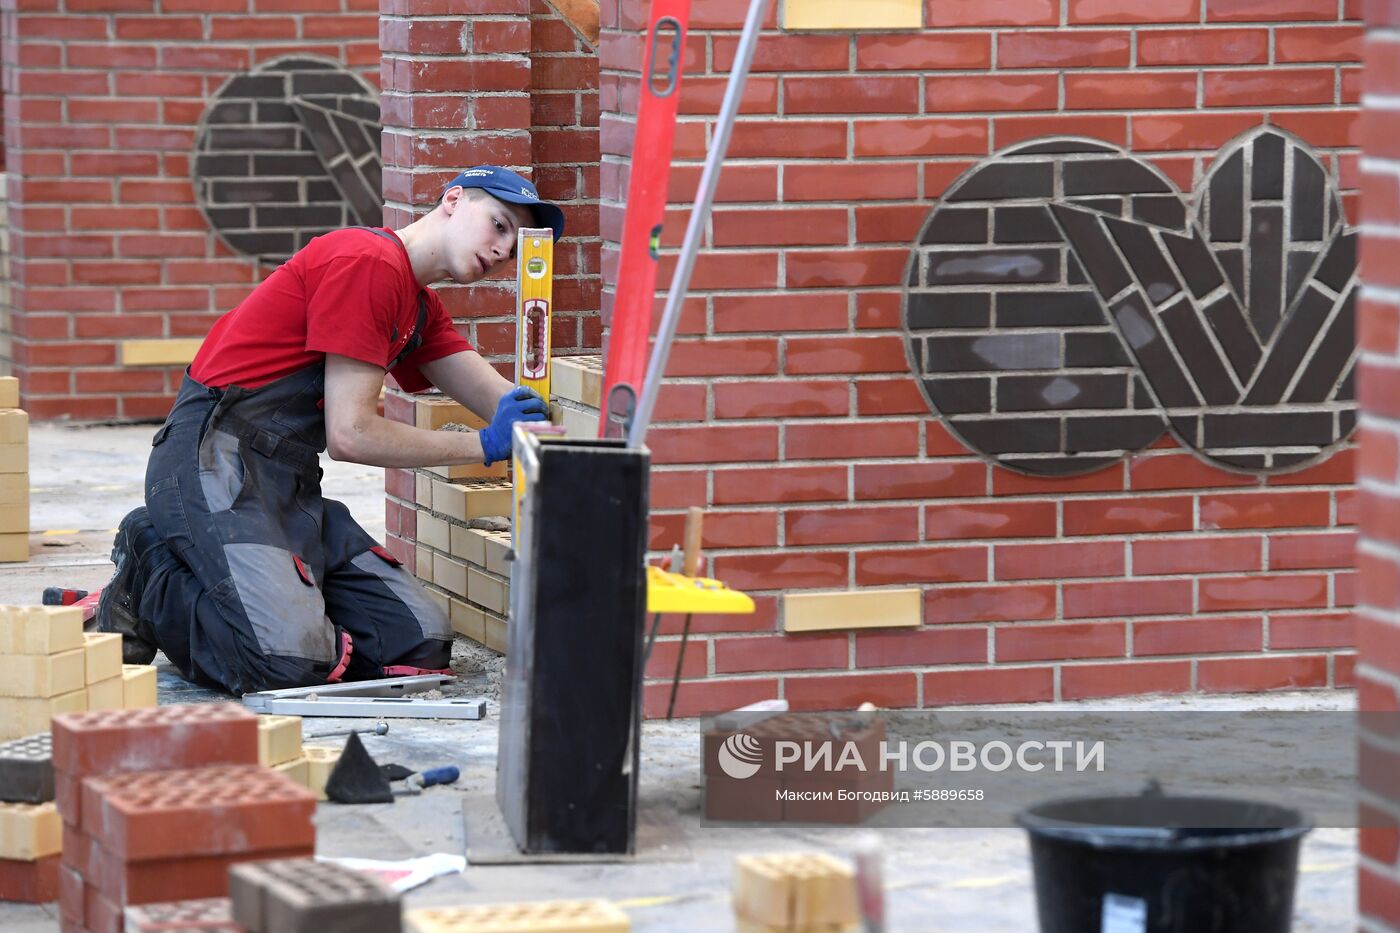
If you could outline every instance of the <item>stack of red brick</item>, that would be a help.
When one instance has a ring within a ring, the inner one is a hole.
[[[52,726],[56,800],[63,823],[63,860],[59,872],[60,918],[63,932],[121,933],[125,906],[226,895],[229,866],[241,861],[313,855],[315,796],[287,777],[258,765],[257,716],[231,704],[203,704],[72,714],[56,717]]]

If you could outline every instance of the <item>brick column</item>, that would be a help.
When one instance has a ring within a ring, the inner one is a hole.
[[[1400,711],[1400,433],[1400,67],[1400,3],[1375,2],[1368,5],[1363,123],[1361,268],[1364,290],[1358,316],[1362,354],[1361,402],[1363,439],[1360,458],[1361,532],[1359,545],[1358,668],[1359,705],[1363,710]],[[1363,789],[1359,876],[1360,928],[1371,931],[1400,929],[1400,786],[1392,769],[1377,768],[1382,779]],[[1396,738],[1362,734],[1362,760],[1383,760]]]

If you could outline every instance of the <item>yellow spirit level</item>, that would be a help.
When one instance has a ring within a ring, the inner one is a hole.
[[[550,372],[553,260],[553,231],[548,228],[522,228],[518,230],[517,255],[517,352],[516,383],[536,390],[548,404],[550,400]]]

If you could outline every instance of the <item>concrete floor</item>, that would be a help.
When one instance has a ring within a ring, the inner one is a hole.
[[[406,896],[409,907],[601,895],[621,902],[637,931],[732,931],[728,894],[735,853],[817,848],[839,853],[849,851],[864,831],[843,829],[702,827],[699,822],[700,746],[696,720],[644,724],[641,775],[643,824],[660,826],[668,847],[626,864],[472,866],[460,875],[439,878]],[[46,585],[98,587],[109,577],[111,532],[127,510],[139,504],[151,426],[77,427],[35,425],[31,434],[33,556],[29,564],[0,566],[0,604],[35,602]],[[1035,927],[1034,899],[1025,834],[1013,829],[876,829],[885,858],[889,930],[1023,933]],[[436,852],[464,852],[463,802],[470,795],[487,794],[494,785],[498,711],[493,705],[484,721],[420,723],[395,719],[389,735],[366,740],[375,759],[422,767],[456,763],[463,771],[460,782],[388,804],[351,807],[323,803],[317,815],[319,855],[399,859]],[[1303,844],[1294,929],[1302,932],[1355,929],[1356,831],[1324,828],[1310,833]],[[1355,704],[1351,693],[1340,691],[1211,698],[1139,698],[1127,701],[1056,705],[1062,709],[1347,709]],[[346,502],[371,534],[383,532],[382,475],[380,470],[326,461],[325,493]],[[53,906],[0,904],[0,931],[36,933],[58,929]],[[161,702],[185,702],[215,698],[183,684],[167,666],[161,676]],[[305,732],[335,728],[308,722]]]

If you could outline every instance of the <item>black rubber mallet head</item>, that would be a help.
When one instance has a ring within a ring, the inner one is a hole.
[[[393,802],[394,797],[389,783],[365,748],[358,734],[351,733],[337,762],[330,773],[325,789],[328,799],[336,802],[349,804]]]

